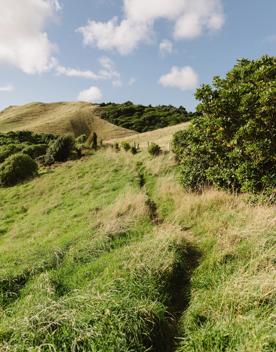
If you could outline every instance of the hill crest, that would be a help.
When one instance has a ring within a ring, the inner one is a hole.
[[[89,134],[96,132],[99,138],[103,140],[125,137],[135,134],[135,132],[121,127],[116,126],[100,118],[97,113],[98,105],[94,105],[84,102],[66,102],[46,103],[37,102],[19,106],[11,106],[0,112],[0,132],[16,131],[23,130],[29,130],[34,132],[60,134],[73,133],[76,137],[82,134]]]

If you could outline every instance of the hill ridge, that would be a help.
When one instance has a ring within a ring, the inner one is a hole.
[[[135,134],[136,132],[120,127],[114,125],[100,118],[97,112],[98,105],[94,105],[84,102],[59,102],[49,103],[36,102],[18,106],[11,106],[0,112],[0,132],[16,131],[21,130],[29,130],[34,132],[60,134],[73,133],[76,137],[82,134],[88,134],[96,132],[99,138],[103,140],[115,138],[119,138],[129,136]]]

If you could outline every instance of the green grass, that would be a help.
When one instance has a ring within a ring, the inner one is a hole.
[[[275,257],[276,211],[275,207],[251,206],[243,198],[212,190],[207,190],[201,195],[187,194],[176,185],[171,177],[165,176],[157,184],[155,197],[166,220],[188,230],[190,239],[201,253],[199,264],[192,276],[190,301],[179,322],[179,327],[177,335],[178,346],[176,350],[180,352],[213,352],[230,351],[249,352],[274,351],[276,346],[275,332],[275,305],[276,301],[275,274]]]
[[[150,219],[145,201],[146,196],[136,183],[136,174],[135,163],[132,167],[124,167],[124,160],[116,155],[100,153],[89,159],[73,162],[42,172],[39,178],[13,188],[0,190],[0,212],[2,227],[0,242],[0,350],[9,351],[81,351],[85,350],[102,351],[142,351],[156,343],[155,327],[166,322],[166,311],[169,300],[169,283],[182,261],[179,250],[185,250],[186,241],[173,233],[158,233]]]
[[[275,350],[273,330],[273,308],[275,301],[275,277],[273,267],[276,207],[250,206],[244,198],[209,189],[201,195],[186,193],[176,181],[173,157],[169,154],[152,159],[146,152],[134,156],[125,152],[99,151],[90,157],[41,170],[39,178],[14,187],[0,190],[0,351],[103,351],[144,351],[211,352],[216,351],[267,352]],[[146,186],[139,188],[138,173],[143,174]],[[153,217],[148,200],[158,207]]]

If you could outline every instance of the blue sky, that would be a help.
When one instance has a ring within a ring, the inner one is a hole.
[[[213,75],[223,75],[232,68],[238,58],[244,57],[253,59],[265,54],[276,55],[276,0],[270,0],[77,0],[0,0],[1,9],[0,30],[0,108],[36,101],[46,102],[84,100],[95,102],[108,101],[121,102],[129,100],[139,103],[156,105],[161,104],[182,105],[192,111],[196,104],[193,94],[200,84],[211,82]]]

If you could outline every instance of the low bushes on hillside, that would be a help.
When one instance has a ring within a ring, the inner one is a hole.
[[[148,147],[148,153],[152,156],[156,156],[160,155],[162,151],[160,146],[159,145],[155,143],[151,143]]]
[[[19,145],[13,144],[10,144],[6,145],[0,145],[0,163],[4,162],[8,157],[20,151],[21,151],[22,147]]]
[[[179,132],[174,136],[173,149],[181,165],[182,181],[185,187],[196,190],[208,184],[223,188],[245,192],[271,191],[276,185],[276,106],[275,101],[276,79],[276,57],[264,56],[258,60],[252,61],[244,59],[238,61],[234,68],[227,74],[225,78],[215,77],[212,85],[203,85],[196,93],[196,98],[201,101],[197,109],[202,115],[192,121],[190,128],[184,131]]]
[[[27,155],[22,153],[18,153],[11,156],[4,161],[0,166],[0,186],[12,186],[18,183],[36,175],[38,170],[38,165],[31,157]]]
[[[121,145],[122,147],[126,152],[130,150],[131,148],[131,146],[129,142],[122,142]]]
[[[41,156],[45,155],[47,150],[48,146],[47,144],[39,144],[35,145],[30,145],[26,147],[22,150],[23,153],[28,155],[32,158],[35,159],[40,157]]]
[[[70,135],[66,135],[68,136],[61,136],[51,143],[47,151],[45,158],[45,163],[49,165],[54,163],[55,162],[63,162],[69,159],[70,155],[73,151],[75,147],[75,142],[74,138]]]
[[[19,131],[17,132],[0,133],[0,163],[4,162],[10,156],[19,152],[26,154],[35,159],[46,154],[46,151],[50,143],[58,137],[48,134],[39,134],[28,131]]]
[[[0,145],[15,144],[20,144],[24,143],[32,145],[39,144],[47,144],[57,138],[55,135],[42,133],[36,133],[29,131],[10,131],[12,132],[4,133],[0,133]]]

